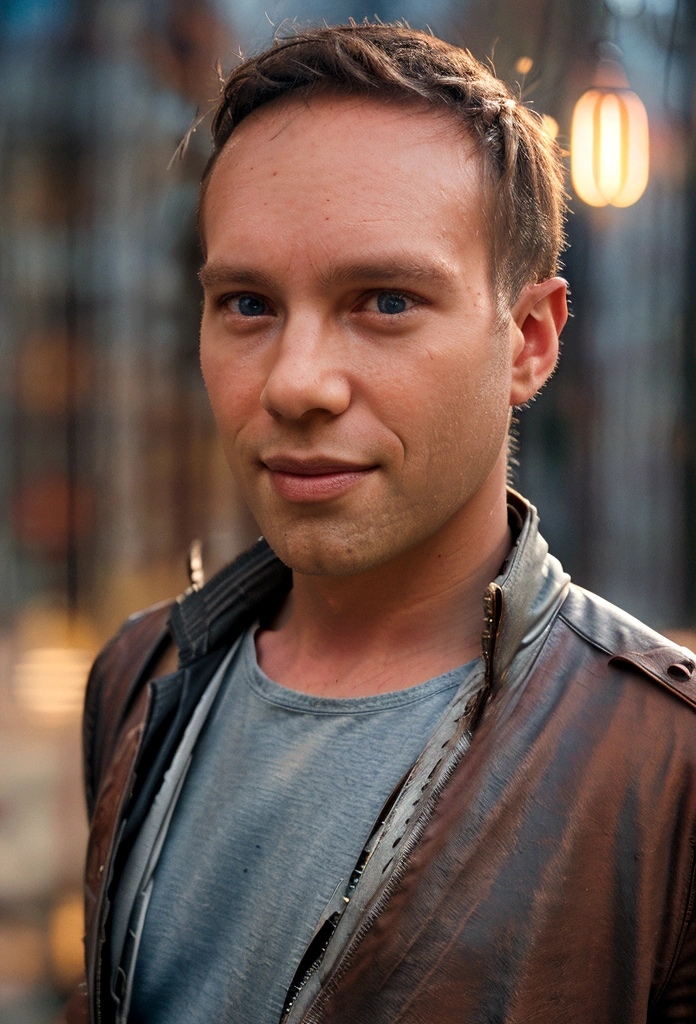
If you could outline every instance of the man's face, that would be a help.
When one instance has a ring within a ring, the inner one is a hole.
[[[303,573],[340,574],[360,572],[387,562],[427,541],[461,512],[504,458],[511,386],[510,337],[496,328],[496,301],[489,279],[489,254],[483,220],[481,170],[473,148],[448,114],[370,99],[323,96],[308,101],[286,100],[264,107],[245,120],[222,152],[209,183],[203,214],[207,259],[201,277],[206,291],[201,333],[202,370],[229,464],[267,541],[286,564]]]

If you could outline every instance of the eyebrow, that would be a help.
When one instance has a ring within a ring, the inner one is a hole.
[[[205,264],[199,272],[198,276],[203,287],[207,289],[232,284],[239,284],[251,287],[270,288],[275,284],[274,279],[269,275],[254,268],[217,262]]]
[[[406,256],[385,259],[372,262],[365,262],[329,267],[326,272],[317,274],[323,283],[329,285],[355,283],[367,280],[372,281],[391,282],[400,280],[429,281],[445,284],[452,282],[453,272],[445,264],[431,259],[421,260]]]
[[[330,266],[317,274],[320,284],[331,286],[369,281],[388,283],[399,281],[428,281],[442,286],[451,285],[454,277],[454,271],[445,261],[421,260],[408,257],[397,257],[369,262],[360,262]],[[215,261],[204,265],[198,275],[203,287],[208,289],[233,284],[259,288],[272,288],[278,284],[272,276],[257,268]]]

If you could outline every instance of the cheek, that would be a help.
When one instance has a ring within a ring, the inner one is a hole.
[[[401,439],[406,464],[410,463],[415,471],[427,464],[432,472],[451,469],[454,459],[459,467],[471,461],[480,462],[497,453],[506,436],[509,404],[510,373],[502,346],[492,349],[488,339],[484,347],[463,346],[452,350],[424,349],[423,356],[408,371],[376,383],[373,391],[381,407],[381,417]],[[389,399],[388,409],[379,396],[387,395]]]
[[[201,338],[200,359],[202,373],[215,419],[221,434],[223,442],[229,454],[236,435],[255,410],[259,408],[259,397],[262,385],[253,371],[240,360],[232,358],[221,346]]]

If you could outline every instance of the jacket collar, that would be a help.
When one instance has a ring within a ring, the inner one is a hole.
[[[537,509],[518,493],[508,489],[509,518],[515,541],[498,577],[490,584],[486,594],[487,625],[483,640],[484,656],[490,660],[489,670],[496,683],[503,682],[516,655],[530,647],[545,628],[567,593],[569,578],[556,560],[548,554],[548,546],[539,533]],[[268,618],[280,605],[292,586],[292,572],[278,558],[262,537],[255,545],[222,570],[198,590],[190,589],[177,600],[170,617],[170,626],[179,650],[180,667],[186,667],[220,646],[228,643],[258,618]]]
[[[218,646],[231,641],[260,616],[267,616],[272,608],[280,605],[292,586],[292,571],[278,559],[264,538],[260,538],[253,546],[224,568],[199,589],[191,588],[177,599],[170,616],[170,627],[179,651],[179,667],[186,667],[204,656]]]
[[[487,596],[497,589],[499,610],[497,621],[487,622],[487,628],[494,631],[491,673],[496,685],[505,682],[514,659],[532,649],[567,595],[570,579],[556,558],[549,554],[548,545],[539,532],[539,518],[536,508],[521,495],[509,487],[508,492],[508,508],[510,524],[516,539],[499,575],[488,588]],[[492,602],[487,600],[487,615]]]

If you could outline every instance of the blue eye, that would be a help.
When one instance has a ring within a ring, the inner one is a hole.
[[[240,314],[249,317],[256,317],[264,315],[267,312],[264,300],[256,296],[250,295],[242,295],[237,300],[237,306]]]
[[[377,306],[380,313],[390,315],[398,314],[404,312],[408,308],[407,303],[407,298],[399,293],[381,292],[377,297]]]

